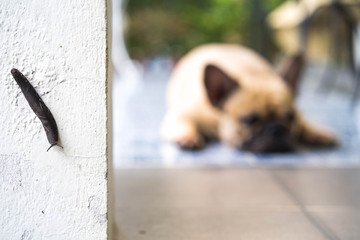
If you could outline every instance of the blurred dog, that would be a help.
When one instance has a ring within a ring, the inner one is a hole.
[[[167,91],[167,99],[168,109],[161,128],[162,135],[165,139],[176,143],[184,149],[198,149],[203,148],[209,139],[218,139],[227,144],[237,148],[249,151],[262,153],[267,152],[286,152],[294,150],[298,143],[303,143],[315,146],[334,146],[338,142],[333,134],[314,128],[306,122],[295,106],[294,99],[294,93],[289,86],[294,85],[301,72],[302,59],[298,57],[289,66],[287,70],[283,72],[283,77],[277,74],[265,60],[251,50],[240,46],[227,44],[212,44],[199,47],[192,51],[180,60],[172,74]]]

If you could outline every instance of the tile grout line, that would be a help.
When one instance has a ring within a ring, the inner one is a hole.
[[[273,179],[290,197],[294,202],[296,204],[299,206],[301,211],[305,216],[311,223],[314,226],[328,239],[331,240],[341,240],[327,225],[315,217],[309,212],[306,209],[304,205],[299,199],[296,195],[280,178],[277,174],[272,171],[268,171]]]

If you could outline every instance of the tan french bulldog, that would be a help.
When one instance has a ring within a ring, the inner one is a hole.
[[[168,109],[162,125],[161,133],[166,140],[176,143],[184,149],[198,149],[203,148],[209,139],[218,139],[226,144],[241,149],[254,152],[286,152],[294,150],[298,143],[303,143],[313,146],[333,146],[337,144],[337,140],[333,134],[313,127],[306,122],[295,106],[294,99],[294,93],[289,86],[294,84],[300,73],[301,59],[295,60],[284,73],[284,77],[279,76],[264,59],[249,49],[237,45],[223,44],[212,44],[196,48],[180,60],[173,71],[167,90],[167,104]],[[288,85],[284,78],[288,79]]]

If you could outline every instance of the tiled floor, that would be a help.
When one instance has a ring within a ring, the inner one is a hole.
[[[318,240],[360,240],[360,169],[271,168],[186,168],[168,169],[157,169],[117,169],[116,174],[116,209],[117,223],[121,240],[237,240],[255,240],[260,239],[269,240],[291,240],[295,239]]]

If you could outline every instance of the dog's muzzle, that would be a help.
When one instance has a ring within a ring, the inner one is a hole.
[[[259,153],[276,153],[274,152],[282,153],[294,151],[295,147],[294,140],[291,136],[289,127],[283,125],[278,123],[268,123],[259,133],[255,134],[248,140],[243,143],[242,148],[244,150]]]

